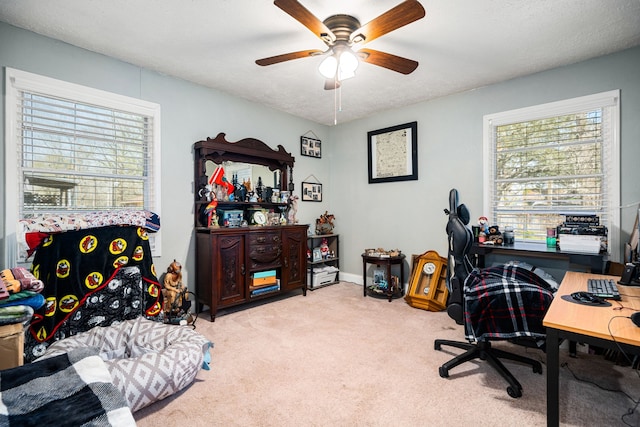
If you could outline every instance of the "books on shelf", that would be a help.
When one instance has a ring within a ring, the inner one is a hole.
[[[253,297],[264,294],[279,291],[280,289],[280,284],[278,280],[275,284],[269,286],[265,286],[253,289],[250,291],[250,295]]]
[[[278,282],[276,274],[276,270],[269,270],[253,273],[252,278],[252,282],[250,288],[251,290],[275,285]]]
[[[273,277],[277,276],[276,275],[276,270],[264,270],[266,271],[262,271],[253,273],[253,277],[256,278],[261,278],[274,276]]]

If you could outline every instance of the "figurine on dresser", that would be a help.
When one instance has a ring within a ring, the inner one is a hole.
[[[296,217],[298,206],[298,202],[299,198],[297,195],[293,195],[288,198],[287,207],[287,223],[290,224],[296,224],[298,221]]]
[[[335,215],[327,213],[329,212],[325,210],[325,213],[319,217],[316,221],[316,234],[321,235],[327,234],[331,234],[333,230],[334,226],[333,222],[335,219]]]

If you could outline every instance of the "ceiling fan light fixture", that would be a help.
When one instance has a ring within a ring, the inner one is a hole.
[[[339,80],[341,81],[355,76],[355,72],[359,64],[358,57],[348,48],[343,48],[338,50],[334,48],[334,53],[323,60],[319,67],[319,71],[325,78],[330,79],[335,78],[337,74]]]
[[[338,67],[338,60],[334,55],[330,55],[325,58],[321,63],[319,67],[319,71],[325,78],[330,79],[335,77]]]
[[[339,63],[339,73],[342,81],[343,74],[347,78],[355,76],[355,72],[358,67],[359,63],[358,59],[354,53],[350,49],[346,49],[340,54]]]

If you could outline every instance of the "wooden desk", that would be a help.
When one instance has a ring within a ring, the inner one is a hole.
[[[603,273],[608,256],[606,253],[592,254],[573,252],[566,252],[556,248],[549,248],[543,243],[530,243],[517,241],[512,245],[487,245],[474,243],[470,251],[470,255],[476,255],[478,259],[478,268],[485,268],[485,256],[493,253],[517,257],[518,256],[537,258],[566,260],[571,264],[581,265],[589,268],[590,273]]]
[[[563,295],[569,295],[574,292],[586,290],[588,278],[613,278],[617,281],[618,277],[574,272],[567,272],[543,321],[543,325],[547,328],[546,352],[547,356],[547,426],[559,426],[559,347],[560,339],[564,339],[591,344],[604,348],[619,349],[632,354],[640,354],[640,328],[634,325],[628,317],[636,310],[640,310],[640,287],[618,285],[622,299],[620,303],[632,310],[615,310],[622,305],[612,300],[611,305],[606,307],[585,305],[562,299]]]

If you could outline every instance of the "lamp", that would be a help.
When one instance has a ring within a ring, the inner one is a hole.
[[[330,79],[335,78],[337,73],[337,79],[341,81],[355,76],[355,72],[359,64],[358,58],[356,56],[348,46],[337,45],[333,50],[333,54],[325,58],[321,63],[319,67],[319,71],[325,78]]]

